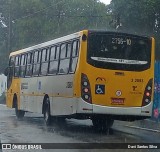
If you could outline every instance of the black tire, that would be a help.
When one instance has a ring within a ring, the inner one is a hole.
[[[53,120],[53,118],[56,119],[57,122],[65,122],[66,118],[64,117],[54,117],[56,118],[52,117]]]
[[[16,116],[18,119],[22,119],[24,116],[25,115],[25,111],[21,110],[18,110],[18,106],[16,102],[15,111]]]
[[[46,101],[44,104],[44,112],[43,113],[44,117],[44,121],[47,126],[51,125],[51,120],[50,109],[50,105],[49,101]]]
[[[92,122],[95,130],[100,131],[106,131],[111,128],[114,122],[114,120],[110,118],[106,118],[94,117],[96,118],[92,118]]]

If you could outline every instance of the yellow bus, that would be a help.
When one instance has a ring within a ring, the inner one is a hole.
[[[154,79],[154,53],[155,43],[154,38],[135,35],[124,33],[93,30],[85,30],[56,39],[20,50],[11,53],[9,57],[8,79],[7,102],[6,100],[7,107],[15,108],[17,118],[22,118],[26,112],[36,112],[44,115],[44,120],[48,126],[51,122],[52,118],[59,117],[64,118],[91,119],[95,128],[104,129],[111,127],[115,119],[116,120],[120,120],[129,121],[149,118],[152,114]]]

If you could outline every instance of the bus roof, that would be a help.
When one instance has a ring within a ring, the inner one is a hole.
[[[150,38],[146,36],[139,35],[128,33],[118,31],[114,31],[100,30],[83,30],[72,34],[71,34],[55,39],[42,43],[35,45],[34,45],[30,47],[26,48],[16,51],[10,53],[10,56],[12,56],[23,53],[28,52],[32,50],[38,50],[40,48],[44,48],[48,46],[53,46],[51,45],[57,44],[61,42],[66,41],[80,37],[82,34],[83,33],[89,31],[89,33],[108,33],[112,34],[115,33],[120,34],[124,34],[132,36],[147,38]]]
[[[10,56],[12,56],[23,53],[28,52],[32,50],[36,50],[40,48],[44,48],[48,46],[53,46],[51,45],[57,44],[61,42],[71,40],[69,39],[74,39],[80,37],[80,36],[83,31],[79,31],[81,32],[78,32],[68,35],[62,37],[52,40],[42,43],[36,45],[26,48],[16,51],[10,53]]]

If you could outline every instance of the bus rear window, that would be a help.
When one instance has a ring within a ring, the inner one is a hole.
[[[98,34],[94,33],[89,35],[88,42],[88,47],[87,62],[92,65],[98,68],[102,68],[109,69],[118,70],[135,71],[139,71],[148,69],[150,67],[151,53],[151,41],[149,38],[143,37],[137,37],[132,35],[122,34]]]

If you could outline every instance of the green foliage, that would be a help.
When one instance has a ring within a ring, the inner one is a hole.
[[[108,8],[113,16],[115,16],[119,15],[120,17],[120,22],[122,23],[122,27],[121,30],[125,32],[128,32],[136,34],[154,36],[156,39],[156,59],[160,59],[160,50],[159,52],[160,46],[160,1],[158,0],[112,0],[112,1],[109,7]]]
[[[115,29],[120,22],[122,26],[120,30],[127,32],[143,35],[155,36],[156,40],[156,58],[160,59],[160,41],[160,0],[112,0],[110,5],[107,6],[99,2],[99,0],[33,0],[0,0],[0,13],[2,13],[4,17],[3,21],[5,22],[8,27],[6,28],[0,28],[0,67],[0,71],[4,72],[3,71],[8,61],[8,56],[9,52],[24,48],[33,45],[62,36],[68,34],[84,29],[107,29],[111,30]],[[9,21],[11,21],[10,32],[9,31]],[[11,40],[9,42],[9,32]],[[118,16],[120,20],[118,22]],[[9,48],[9,43],[10,45],[10,51]]]
[[[108,29],[108,24],[110,17],[107,16],[107,7],[103,4],[96,0],[46,0],[0,0],[0,13],[2,13],[4,17],[4,21],[8,27],[6,28],[0,28],[0,58],[4,58],[0,62],[1,67],[0,69],[3,73],[3,70],[7,64],[8,60],[8,56],[9,52],[24,48],[29,46],[43,42],[61,36],[75,32],[80,30],[89,28],[96,29]],[[9,42],[9,37],[11,38]]]

